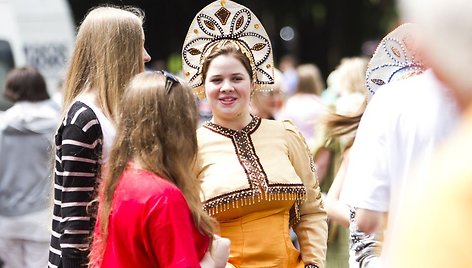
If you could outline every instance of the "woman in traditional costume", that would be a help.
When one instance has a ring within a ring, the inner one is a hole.
[[[200,97],[207,97],[213,114],[212,119],[199,128],[197,135],[199,149],[195,172],[202,184],[204,209],[218,221],[221,236],[231,239],[229,267],[324,267],[327,236],[327,217],[322,202],[314,165],[303,137],[295,126],[289,121],[279,122],[260,118],[250,114],[250,98],[256,90],[269,90],[274,81],[271,43],[262,25],[253,13],[245,7],[230,1],[215,1],[199,12],[190,26],[182,52],[184,74],[190,85]],[[291,242],[289,232],[291,226],[298,236],[300,250],[296,249]]]

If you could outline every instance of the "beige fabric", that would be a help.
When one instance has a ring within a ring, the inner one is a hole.
[[[211,128],[203,127],[198,130],[199,154],[196,171],[198,178],[202,183],[204,204],[213,216],[225,211],[226,215],[235,206],[259,206],[257,200],[296,200],[291,212],[291,222],[295,223],[294,228],[299,238],[303,261],[307,264],[314,263],[324,268],[327,238],[327,216],[322,204],[320,190],[316,177],[313,162],[308,152],[308,147],[294,125],[289,122],[280,122],[262,119],[254,117],[248,128],[238,131],[221,128]],[[245,157],[255,160],[252,166],[246,163]],[[253,213],[258,209],[247,209]]]

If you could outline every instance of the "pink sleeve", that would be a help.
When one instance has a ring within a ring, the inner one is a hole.
[[[176,189],[170,189],[164,192],[164,196],[159,196],[155,201],[149,212],[148,232],[152,249],[155,255],[160,267],[185,267],[187,268],[200,267],[195,240],[193,235],[196,228],[194,225],[189,208],[182,194]]]

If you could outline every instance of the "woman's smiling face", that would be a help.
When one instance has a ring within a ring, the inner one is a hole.
[[[241,128],[248,124],[251,120],[250,113],[250,104],[251,92],[253,88],[250,75],[239,59],[231,55],[219,55],[213,59],[209,65],[204,84],[205,92],[213,114],[213,119],[214,123],[228,128]]]

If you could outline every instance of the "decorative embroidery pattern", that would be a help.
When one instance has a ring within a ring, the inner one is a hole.
[[[400,26],[384,37],[378,46],[368,65],[366,76],[366,85],[369,92],[369,99],[373,96],[378,88],[378,87],[386,84],[392,81],[408,78],[408,77],[422,73],[426,68],[422,61],[422,57],[415,47],[415,43],[414,34],[416,30],[416,25],[409,23]]]
[[[203,61],[214,48],[222,46],[229,42],[231,42],[238,46],[243,53],[249,58],[253,72],[252,77],[256,85],[256,90],[270,90],[274,80],[273,60],[271,44],[268,36],[264,28],[256,16],[247,8],[231,1],[215,1],[207,6],[198,13],[194,19],[188,31],[184,44],[182,52],[183,66],[185,77],[191,87],[195,89],[196,93],[202,98],[204,94],[202,86],[201,66]]]
[[[299,206],[306,200],[306,188],[302,183],[298,184],[283,184],[279,183],[275,184],[270,183],[257,155],[250,135],[258,128],[261,122],[260,118],[253,116],[251,122],[240,131],[225,128],[207,121],[203,126],[212,131],[230,138],[232,141],[241,165],[245,171],[248,178],[249,188],[224,194],[208,200],[204,202],[204,208],[211,216],[228,209],[254,204],[262,199],[269,201],[276,200],[296,200],[295,204],[291,211],[294,217],[291,221],[291,224],[295,224],[300,220]]]

